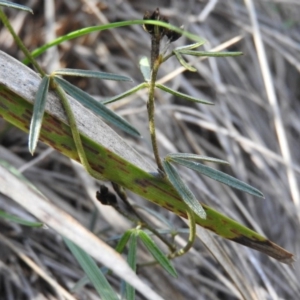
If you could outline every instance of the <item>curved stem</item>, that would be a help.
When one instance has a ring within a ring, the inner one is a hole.
[[[121,186],[113,182],[112,181],[112,185],[115,191],[122,200],[126,205],[135,215],[138,219],[139,220],[139,224],[150,231],[156,236],[166,245],[167,245],[170,251],[174,251],[176,250],[175,246],[171,243],[161,234],[154,228],[150,225],[148,223],[143,216],[139,214],[136,210],[130,203],[127,198],[127,196],[125,192]],[[132,222],[132,217],[131,220]]]
[[[104,179],[99,173],[92,169],[87,159],[82,143],[79,131],[78,130],[75,117],[73,113],[65,92],[55,81],[51,80],[52,85],[57,93],[61,101],[69,122],[70,130],[71,128],[72,135],[77,151],[81,163],[89,174],[93,177],[97,179],[102,180]]]
[[[161,63],[163,63],[176,54],[173,53],[173,51],[164,57],[163,58]]]
[[[173,259],[175,258],[183,255],[189,251],[193,245],[195,240],[196,234],[196,230],[195,215],[192,210],[188,209],[186,210],[187,214],[189,223],[189,230],[190,228],[189,234],[189,238],[187,244],[182,248],[172,253],[167,256],[169,259]],[[148,262],[141,264],[139,264],[139,268],[147,266],[152,266],[158,264],[157,260],[155,260],[153,261]]]
[[[64,109],[67,116],[76,148],[81,162],[84,167],[88,173],[92,176],[97,179],[103,179],[103,177],[97,172],[92,169],[87,159],[82,143],[79,132],[77,128],[76,120],[73,113],[65,92],[58,84],[56,84],[55,80],[52,80],[52,84],[58,95],[62,103]],[[142,217],[132,208],[127,200],[126,194],[124,199],[124,193],[121,192],[118,185],[115,185],[114,187],[120,197],[125,203],[131,207],[135,214],[142,223],[141,225],[148,229],[165,243],[169,247],[171,251],[174,250],[174,246],[167,240],[158,232],[144,221]],[[128,218],[131,219],[128,215],[121,211],[119,208],[115,207],[118,211]],[[152,99],[154,100],[154,96]],[[154,136],[155,138],[155,133]]]
[[[29,61],[32,63],[35,68],[42,76],[43,78],[46,74],[45,73],[39,65],[35,60],[31,54],[18,36],[15,32],[14,30],[2,9],[0,9],[0,18],[5,26],[11,34],[13,36],[14,40],[19,48],[20,48]]]
[[[151,41],[151,75],[149,87],[149,96],[147,104],[148,115],[149,123],[149,127],[152,145],[154,155],[158,169],[164,174],[164,170],[162,164],[159,154],[157,143],[155,125],[155,104],[154,102],[155,84],[159,67],[161,63],[161,57],[159,53],[160,38],[157,34],[153,34]]]
[[[196,235],[196,229],[195,216],[194,212],[190,209],[187,209],[186,211],[188,218],[189,223],[189,227],[190,231],[189,232],[189,238],[187,244],[182,248],[175,252],[168,255],[168,258],[172,259],[176,257],[181,256],[188,252],[190,250],[194,243]]]

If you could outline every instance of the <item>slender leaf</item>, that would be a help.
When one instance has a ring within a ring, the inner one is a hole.
[[[112,111],[107,108],[101,103],[97,101],[88,94],[61,78],[55,76],[55,81],[69,94],[77,100],[83,105],[92,111],[96,114],[101,116],[107,121],[121,129],[126,132],[136,137],[140,137],[140,133],[125,120]]]
[[[122,236],[117,245],[115,249],[117,252],[122,253],[132,233],[132,230],[127,230]]]
[[[185,61],[185,60],[180,53],[184,50],[190,50],[199,47],[205,43],[203,42],[198,42],[200,43],[196,43],[179,47],[173,50],[173,52],[181,65],[188,70],[192,72],[196,72],[198,70],[192,66]]]
[[[14,175],[28,186],[37,193],[44,197],[44,196],[29,180],[17,169],[9,163],[6,161],[0,159],[0,166],[2,166]]]
[[[117,295],[110,285],[101,271],[98,267],[94,260],[84,251],[79,247],[68,239],[64,238],[66,244],[76,259],[87,275],[102,299],[113,300],[119,300]]]
[[[78,280],[72,287],[70,290],[73,293],[79,293],[84,287],[85,286],[91,282],[87,275],[86,274]],[[111,270],[106,267],[101,267],[100,270],[104,276]]]
[[[211,162],[222,164],[226,164],[228,165],[230,164],[226,161],[211,157],[202,156],[194,154],[188,153],[171,153],[166,156],[166,159],[169,160],[168,158],[175,161],[175,159],[180,158],[188,160],[197,160]]]
[[[150,20],[144,20],[138,19],[140,20],[132,20],[112,23],[84,28],[71,32],[52,41],[36,49],[32,53],[33,57],[37,57],[43,53],[48,49],[56,45],[58,45],[66,41],[97,31],[102,31],[110,29],[117,28],[125,26],[137,25],[150,24],[163,27],[176,32],[194,41],[204,44],[205,40],[194,34],[192,34],[168,23],[162,21]],[[26,64],[29,62],[28,59],[24,59],[23,63]]]
[[[243,55],[243,53],[241,52],[211,52],[201,51],[187,50],[183,50],[179,52],[181,53],[179,54],[184,55],[188,55],[202,57],[230,57]]]
[[[183,50],[191,50],[199,47],[205,43],[205,41],[200,42],[191,44],[178,47],[177,47],[172,51],[176,51],[181,52]]]
[[[0,218],[6,219],[7,220],[11,222],[17,223],[23,225],[31,227],[42,227],[43,225],[43,223],[39,222],[34,222],[25,220],[19,217],[9,214],[2,210],[0,210]]]
[[[121,300],[127,300],[126,297],[126,282],[125,280],[121,280],[120,288],[120,292]]]
[[[237,189],[255,196],[264,198],[264,195],[257,189],[225,173],[212,168],[207,166],[200,163],[190,161],[185,159],[179,158],[172,158],[172,161],[177,163],[194,170],[198,172],[215,180],[220,182]]]
[[[188,70],[192,72],[196,72],[198,70],[186,62],[184,58],[183,58],[179,52],[174,50],[173,52],[181,65]]]
[[[21,172],[12,165],[6,161],[1,159],[0,160],[0,165],[2,166],[7,170],[13,174],[26,184],[32,189],[41,194],[42,194]]]
[[[182,180],[175,168],[166,160],[163,161],[163,166],[168,178],[172,185],[176,190],[182,198],[183,200],[192,210],[194,212],[201,218],[205,219],[206,218],[206,214],[203,208],[199,202],[195,197],[194,195]]]
[[[25,6],[11,2],[12,1],[0,0],[0,6],[11,7],[9,8],[14,8],[25,11],[29,12],[33,14],[33,13],[32,9],[26,6]]]
[[[179,92],[169,88],[164,85],[157,83],[156,82],[155,86],[160,89],[164,91],[174,95],[175,96],[183,98],[190,101],[205,104],[210,105],[214,105],[214,103],[208,101],[202,100],[199,99]]]
[[[148,86],[148,84],[144,82],[145,83],[142,83],[129,90],[114,97],[101,101],[102,104],[105,105],[110,103],[115,102],[126,97],[131,95],[135,93],[139,90],[147,86]]]
[[[177,278],[177,273],[170,261],[164,254],[157,246],[148,234],[141,230],[138,230],[138,235],[141,240],[147,249],[159,264],[172,276],[176,278]]]
[[[150,81],[151,75],[151,71],[150,64],[148,58],[144,56],[144,57],[141,58],[139,62],[141,72],[143,75],[145,81],[148,82]]]
[[[127,259],[127,261],[130,267],[135,271],[136,271],[136,261],[137,243],[137,233],[135,229],[133,232],[132,230],[130,241],[128,254]],[[135,298],[135,290],[130,284],[126,283],[126,299],[129,300],[134,300]]]
[[[82,277],[71,287],[70,292],[75,293],[79,293],[85,286],[91,282],[87,275],[85,275]]]
[[[33,156],[39,137],[44,113],[48,90],[49,88],[49,82],[50,80],[48,76],[44,76],[39,86],[35,99],[33,113],[30,126],[29,135],[29,151]]]
[[[67,69],[60,69],[53,72],[53,74],[58,75],[68,76],[72,76],[85,77],[102,79],[106,80],[123,81],[133,81],[132,79],[126,76],[113,74],[104,72],[88,70],[75,69],[71,69],[65,68]]]
[[[136,271],[136,261],[137,243],[137,231],[135,230],[131,232],[129,247],[128,255],[127,260],[128,263],[133,270]]]

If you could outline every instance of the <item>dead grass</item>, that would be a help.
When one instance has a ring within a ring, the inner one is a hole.
[[[229,161],[231,165],[225,171],[259,188],[266,196],[263,200],[235,192],[219,184],[190,172],[185,173],[187,181],[200,200],[265,235],[299,257],[300,245],[299,227],[300,213],[299,178],[300,166],[299,138],[300,132],[299,77],[300,63],[300,6],[298,1],[150,1],[55,1],[19,1],[34,9],[34,15],[9,10],[10,21],[29,48],[33,50],[38,46],[73,30],[102,23],[141,18],[145,10],[154,10],[157,6],[176,25],[184,24],[186,29],[206,39],[205,49],[218,48],[245,52],[240,58],[216,58],[192,61],[198,73],[184,73],[174,58],[166,62],[160,73],[160,79],[173,89],[214,102],[215,106],[192,105],[158,91],[156,111],[161,156],[171,152],[189,152],[213,156]],[[62,299],[61,292],[39,276],[34,268],[25,262],[20,253],[31,259],[36,267],[55,279],[65,289],[70,289],[84,274],[59,237],[51,230],[31,229],[0,220],[1,235],[0,262],[0,299]],[[81,171],[64,157],[41,144],[37,150],[38,157],[45,154],[42,159],[32,158],[27,151],[27,135],[0,120],[1,138],[0,158],[8,161],[18,168],[23,168],[24,175],[34,184],[56,205],[88,227],[92,226],[95,209],[90,197],[95,193],[93,179],[82,177]],[[138,83],[143,80],[138,68],[138,58],[149,54],[150,38],[139,25],[93,34],[70,41],[49,52],[39,59],[45,69],[50,71],[58,67],[92,69],[129,75]],[[140,275],[165,299],[241,299],[226,273],[199,241],[188,255],[175,261],[179,276],[178,280],[171,279],[158,267],[141,270]],[[242,246],[216,238],[217,242],[226,252],[248,291],[249,299],[298,299],[300,270],[299,261],[292,269]],[[111,106],[138,128],[145,138],[138,143],[125,137],[130,144],[151,160],[151,150],[146,118],[146,91]],[[122,232],[118,215],[110,216],[107,209],[103,208],[102,215],[98,215],[93,230],[111,245],[116,245],[112,239]],[[99,98],[113,96],[131,87],[124,83],[78,80],[78,86]],[[0,30],[0,49],[18,58],[23,57],[5,30]],[[29,219],[28,213],[0,194],[0,209]],[[97,295],[89,285],[74,293],[75,299],[97,299]],[[161,209],[162,214],[179,228],[186,226],[171,214]],[[135,203],[159,209],[130,194]],[[112,284],[118,288],[119,280],[110,276]],[[182,38],[174,44],[181,45],[189,42]],[[148,256],[141,254],[141,259]],[[47,3],[47,9],[42,4]]]

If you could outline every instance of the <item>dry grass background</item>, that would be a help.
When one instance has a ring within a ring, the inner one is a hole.
[[[243,57],[233,58],[192,59],[192,63],[198,69],[197,73],[184,72],[173,58],[162,67],[159,78],[173,89],[214,102],[214,107],[191,104],[157,91],[156,119],[161,156],[171,152],[188,152],[213,156],[229,161],[231,165],[225,171],[259,188],[267,199],[257,199],[235,191],[185,170],[187,181],[199,199],[227,215],[258,231],[296,255],[300,253],[299,221],[300,217],[299,176],[300,97],[300,1],[229,1],[155,1],[79,1],[42,1],[32,0],[18,2],[33,8],[35,14],[6,10],[15,29],[29,48],[34,49],[58,36],[83,27],[125,20],[142,18],[144,11],[159,7],[175,26],[183,24],[186,29],[206,39],[205,50],[218,48],[244,52]],[[108,208],[102,208],[95,219],[95,207],[90,198],[95,194],[95,182],[68,159],[40,144],[36,156],[32,158],[27,149],[27,135],[0,119],[0,157],[12,163],[56,205],[66,211],[86,226],[93,226],[98,235],[111,245],[115,245],[114,237],[122,233],[123,219]],[[58,292],[25,263],[20,254],[24,254],[49,276],[55,278],[60,285],[69,290],[84,274],[57,234],[51,230],[29,229],[0,219],[0,299],[62,299]],[[138,59],[143,55],[149,55],[150,39],[139,25],[93,34],[67,42],[44,55],[39,61],[47,71],[62,67],[100,70],[132,76],[137,84],[143,80],[138,68]],[[198,240],[190,253],[174,262],[179,276],[177,280],[171,278],[158,267],[143,268],[139,275],[165,299],[241,299],[225,271]],[[216,237],[217,241],[227,253],[245,285],[251,290],[250,299],[299,299],[300,285],[297,279],[300,275],[300,264],[296,261],[293,269],[256,252]],[[126,137],[127,142],[147,158],[152,159],[146,117],[146,91],[110,106],[138,128],[145,138],[138,143]],[[115,95],[131,87],[125,83],[78,80],[78,85],[99,99]],[[6,30],[0,28],[0,48],[18,59],[23,57]],[[185,227],[184,223],[172,214],[130,194],[132,201],[159,211],[178,228]],[[29,219],[28,213],[0,194],[0,209]],[[92,287],[87,285],[74,294],[75,299],[98,299]],[[110,282],[118,289],[119,280],[110,275]],[[174,44],[182,45],[188,42],[182,37]],[[149,258],[146,253],[140,253],[140,260]]]

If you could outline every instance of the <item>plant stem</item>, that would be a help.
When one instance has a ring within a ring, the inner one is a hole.
[[[159,56],[160,52],[160,39],[159,34],[160,33],[156,32],[151,36],[151,68],[153,71],[154,65]]]
[[[164,174],[164,170],[159,154],[157,143],[155,127],[155,104],[154,102],[155,84],[159,67],[161,63],[161,57],[159,53],[160,39],[159,33],[156,29],[154,34],[151,39],[151,75],[149,87],[149,96],[147,104],[148,115],[149,123],[149,127],[152,145],[154,155],[158,169]],[[159,27],[155,27],[155,29],[157,28]]]
[[[194,243],[196,235],[196,230],[195,215],[192,210],[188,209],[186,211],[188,216],[189,224],[189,230],[190,228],[189,234],[189,238],[187,244],[182,248],[177,251],[172,253],[167,256],[169,259],[173,259],[179,256],[181,256],[188,252],[190,250]],[[148,266],[152,266],[158,264],[157,260],[153,260],[155,261],[146,262],[148,263],[139,264],[139,268]]]
[[[150,225],[148,223],[144,218],[144,217],[139,214],[136,210],[130,203],[127,198],[127,196],[125,192],[121,186],[113,182],[112,181],[112,185],[115,191],[121,199],[132,212],[133,212],[140,222],[139,222],[141,226],[149,230],[150,231],[160,239],[163,243],[167,245],[170,251],[174,251],[176,250],[175,246],[171,243],[162,235],[154,228]]]
[[[176,54],[173,53],[173,51],[164,57],[163,58],[161,62],[162,63],[163,63]]]
[[[186,212],[188,217],[189,225],[189,238],[187,244],[182,248],[175,252],[167,256],[171,259],[172,259],[176,257],[181,256],[188,252],[190,250],[194,243],[196,235],[196,230],[195,215],[193,211],[191,209],[187,208]]]
[[[89,174],[93,177],[97,179],[102,180],[104,179],[99,173],[92,169],[87,159],[82,143],[79,131],[78,130],[75,117],[73,113],[70,105],[68,101],[67,96],[64,90],[56,83],[54,78],[54,80],[51,80],[51,85],[55,90],[62,103],[64,109],[67,116],[67,120],[68,120],[72,135],[77,151],[81,163]]]
[[[97,172],[92,169],[87,159],[81,140],[79,132],[77,127],[76,120],[69,103],[65,91],[56,83],[55,80],[51,80],[51,85],[57,93],[61,101],[67,117],[72,134],[75,145],[81,162],[84,167],[88,173],[92,176],[97,179],[103,179],[103,177]],[[171,251],[175,250],[174,246],[166,239],[155,229],[146,222],[135,210],[130,204],[125,193],[121,189],[119,185],[113,183],[113,187],[119,196],[134,213],[140,221],[140,225],[146,228],[154,234],[163,242],[168,246]],[[186,247],[175,252],[172,257],[183,255],[191,246],[185,251]],[[118,211],[128,218],[132,220],[128,215],[123,212],[117,207],[115,207]],[[191,211],[187,211],[188,215],[190,221],[190,214],[194,215]],[[159,67],[155,68],[156,63],[154,63],[154,70],[156,70],[156,75]],[[193,218],[194,226],[195,228],[195,221]],[[154,93],[152,98],[154,101]],[[155,130],[154,132],[154,138],[155,136]],[[156,144],[156,138],[155,140],[155,146]],[[154,120],[154,113],[153,118]]]
[[[39,65],[35,60],[27,48],[23,43],[14,30],[2,9],[0,9],[0,18],[5,26],[11,34],[13,36],[14,40],[19,48],[20,48],[28,60],[32,63],[35,68],[40,74],[43,78],[46,75],[42,68]]]

